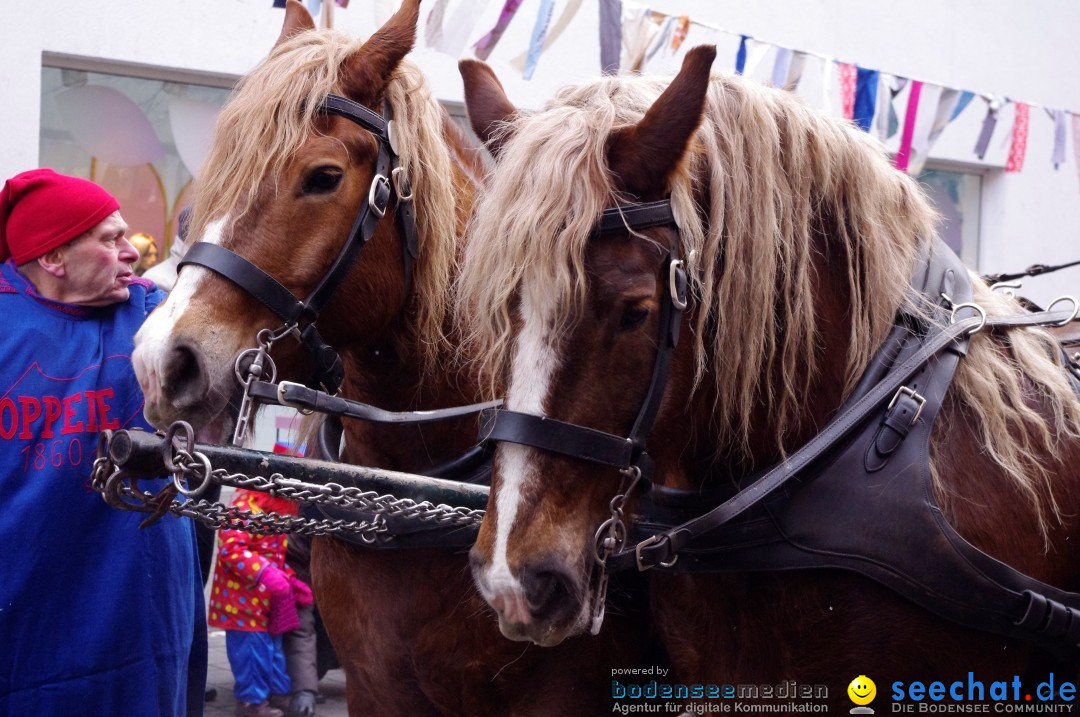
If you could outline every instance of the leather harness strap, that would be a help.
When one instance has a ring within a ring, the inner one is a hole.
[[[928,459],[931,431],[971,332],[981,327],[984,318],[975,315],[945,326],[946,308],[929,305],[926,316],[902,315],[852,396],[823,432],[763,476],[747,478],[748,487],[710,511],[680,523],[678,516],[691,511],[692,496],[665,488],[643,496],[639,510],[645,515],[634,527],[635,548],[608,557],[608,570],[657,567],[682,572],[743,572],[833,568],[853,571],[882,584],[928,610],[955,623],[1025,641],[1072,662],[1080,656],[1080,594],[1063,591],[1020,572],[972,546],[951,527],[934,500]],[[936,272],[926,293],[935,296],[941,288],[961,304],[971,294],[965,268],[941,246],[930,263],[947,266]],[[1067,319],[1070,311],[1054,311],[1015,317],[986,317],[986,328],[1043,325]],[[683,508],[664,507],[681,501]]]

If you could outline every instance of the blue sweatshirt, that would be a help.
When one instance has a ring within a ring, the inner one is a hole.
[[[205,676],[205,645],[194,639],[197,613],[202,603],[191,522],[169,516],[145,530],[137,526],[147,515],[111,509],[88,484],[99,430],[148,426],[142,415],[143,399],[131,365],[133,337],[149,312],[166,296],[149,282],[133,282],[128,301],[99,309],[67,305],[40,298],[10,260],[0,267],[0,564],[0,715],[98,715],[143,717],[186,714],[188,707],[188,671]],[[148,481],[145,486],[156,491],[164,482]],[[201,706],[201,684],[193,690]]]

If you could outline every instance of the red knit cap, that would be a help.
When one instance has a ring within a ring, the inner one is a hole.
[[[59,174],[50,169],[38,169],[22,173],[8,180],[0,193],[0,263],[12,257],[17,265],[28,262],[82,235],[119,209],[119,203],[113,196],[97,184],[81,178]]]

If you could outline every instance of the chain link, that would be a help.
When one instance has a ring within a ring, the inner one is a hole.
[[[316,519],[270,513],[253,513],[204,500],[190,501],[172,500],[167,510],[174,515],[192,518],[217,529],[236,529],[261,534],[297,533],[313,535],[353,534],[370,544],[391,542],[394,536],[386,522],[387,518],[428,522],[452,527],[479,526],[483,519],[485,511],[396,497],[334,483],[316,484],[288,478],[276,472],[268,478],[230,472],[219,468],[205,472],[210,462],[201,454],[192,455],[185,450],[173,450],[174,479],[179,483],[190,476],[201,482],[210,481],[221,485],[267,493],[303,503],[324,503],[374,514],[371,520]],[[155,495],[138,487],[138,479],[115,466],[108,457],[106,438],[92,467],[91,484],[115,508],[149,512]]]

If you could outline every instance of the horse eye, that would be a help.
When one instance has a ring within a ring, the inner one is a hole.
[[[641,304],[632,304],[625,307],[623,314],[620,321],[619,331],[629,331],[641,326],[649,315],[649,309]]]
[[[304,194],[324,194],[332,192],[337,188],[344,174],[337,169],[330,169],[320,168],[309,174],[303,181],[302,189]]]

